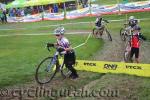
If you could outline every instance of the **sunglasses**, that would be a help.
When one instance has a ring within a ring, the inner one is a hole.
[[[61,35],[54,35],[58,37],[59,36]]]

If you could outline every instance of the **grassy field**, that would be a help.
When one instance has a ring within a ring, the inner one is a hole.
[[[1,71],[0,80],[0,87],[17,84],[18,83],[23,83],[30,80],[33,76],[35,72],[36,65],[43,59],[48,56],[53,54],[54,52],[52,51],[50,55],[46,48],[46,43],[49,42],[53,43],[56,41],[54,37],[51,35],[47,36],[23,36],[5,37],[0,37],[1,38],[0,41],[0,73]],[[95,52],[100,48],[104,45],[103,44],[102,40],[96,40],[92,38],[91,38],[88,43],[91,44],[82,47],[78,49],[76,49],[76,54],[78,59],[87,59],[94,54],[92,53]],[[86,38],[86,35],[78,35],[70,36],[72,35],[67,35],[67,36],[72,43],[72,46],[76,46],[80,44],[81,43],[83,43]],[[85,52],[85,50],[89,48],[91,49]],[[94,44],[96,45],[91,45]]]
[[[54,21],[47,21],[31,23],[12,23],[0,25],[0,29],[13,29],[15,30],[0,30],[0,35],[9,34],[7,35],[16,34],[31,34],[40,33],[38,34],[46,33],[50,33],[50,35],[44,36],[16,36],[4,37],[0,37],[0,74],[1,72],[0,79],[0,87],[15,86],[29,82],[33,81],[36,66],[43,58],[51,55],[46,49],[44,45],[48,42],[54,42],[55,40],[54,36],[51,35],[52,31],[55,27],[51,27],[47,25],[63,24],[64,23],[86,21],[94,21],[95,17],[83,18],[74,20]],[[129,100],[133,100],[134,97],[131,97],[130,94],[134,96],[140,100],[149,100],[150,98],[149,91],[150,93],[150,79],[148,78],[133,76],[121,74],[113,75],[115,74],[104,74],[94,73],[81,71],[79,72],[80,78],[76,81],[69,80],[61,81],[61,80],[57,83],[53,83],[53,86],[56,90],[63,87],[74,86],[80,89],[85,86],[87,86],[89,90],[112,87],[119,90],[121,99],[114,98],[114,100],[125,100],[121,98],[123,96],[128,96]],[[96,39],[90,38],[87,45],[80,48],[76,49],[77,59],[90,59],[96,52],[102,48],[104,44],[103,40]],[[67,35],[73,47],[83,42],[87,37],[87,35],[80,34],[82,35]],[[64,27],[68,30],[83,31],[91,30],[93,26],[90,24],[86,24],[80,25],[67,25]],[[149,28],[150,24],[150,20],[141,20],[140,25],[142,29],[143,34],[150,40],[150,32]],[[119,31],[122,26],[124,22],[111,22],[108,26],[112,34],[119,34]],[[125,15],[108,15],[103,18],[110,20],[114,20],[125,19]],[[148,11],[144,13],[132,13],[127,16],[133,15],[137,18],[149,18],[150,14]],[[25,29],[15,29],[16,28],[27,28]],[[102,98],[109,100],[112,98]],[[95,98],[91,98],[90,100],[95,100]],[[70,98],[72,99],[77,99],[75,98]],[[79,100],[83,98],[78,98]],[[84,99],[86,100],[89,98]],[[66,100],[66,98],[63,99]],[[42,98],[45,99],[47,98]]]

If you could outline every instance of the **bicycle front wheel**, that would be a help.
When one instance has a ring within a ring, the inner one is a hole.
[[[122,41],[125,41],[126,39],[125,33],[125,29],[123,28],[121,28],[120,31],[120,36]]]
[[[95,28],[94,27],[92,32],[93,36],[97,38],[98,36],[97,37],[98,33],[98,30]]]
[[[106,33],[108,37],[109,41],[112,41],[112,38],[109,31],[106,29]]]
[[[57,65],[56,67],[57,63],[57,62],[53,60],[53,57],[48,57],[43,60],[41,62],[38,66],[36,70],[35,78],[37,82],[37,83],[42,84],[49,83],[54,77],[57,71]]]
[[[130,53],[127,51],[125,51],[124,54],[124,60],[125,62],[129,62],[130,60]]]

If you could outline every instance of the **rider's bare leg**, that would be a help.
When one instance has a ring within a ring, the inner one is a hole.
[[[100,28],[102,27],[97,27],[96,25],[96,29],[97,31],[95,37],[98,38],[102,37],[100,35],[101,31]]]
[[[97,28],[94,35],[95,38],[98,38],[99,30]]]
[[[102,37],[101,33],[102,34],[101,30],[99,30],[98,37],[101,38]]]
[[[96,36],[97,32],[93,34],[94,38],[96,38]]]
[[[136,63],[139,63],[139,58],[135,58]]]
[[[103,34],[103,30],[104,29],[100,30],[100,34],[99,34],[101,38]]]
[[[133,62],[133,57],[134,55],[132,47],[130,51],[131,52],[128,51],[129,54],[130,52],[130,58],[129,59],[132,64]]]
[[[130,62],[133,63],[133,59],[131,58],[130,57]]]

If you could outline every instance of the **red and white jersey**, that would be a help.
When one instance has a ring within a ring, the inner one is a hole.
[[[139,34],[140,33],[136,33],[132,36],[131,41],[131,47],[138,48],[140,47]]]

